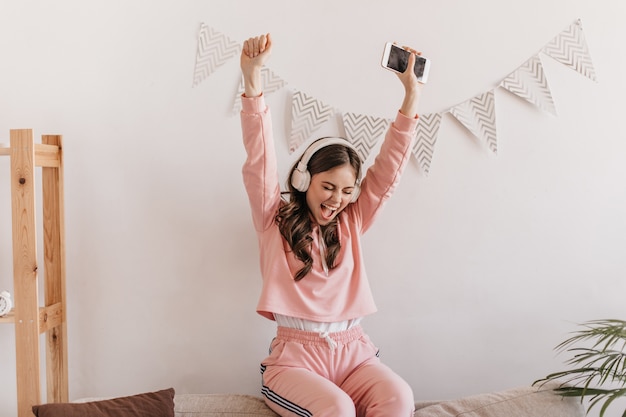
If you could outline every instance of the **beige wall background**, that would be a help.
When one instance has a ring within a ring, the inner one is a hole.
[[[381,350],[382,359],[408,380],[418,399],[443,399],[525,385],[561,367],[566,357],[551,350],[579,323],[590,319],[625,318],[626,268],[626,137],[624,124],[626,4],[620,0],[436,1],[228,1],[12,1],[0,3],[0,142],[8,143],[10,128],[33,128],[36,134],[59,133],[64,135],[70,397],[119,396],[172,386],[180,393],[233,392],[259,394],[259,366],[274,332],[274,325],[254,312],[259,289],[258,252],[240,173],[244,157],[238,118],[230,113],[239,78],[238,59],[231,59],[200,85],[192,89],[197,34],[201,21],[239,42],[254,34],[271,31],[276,45],[270,65],[289,85],[266,98],[272,109],[282,173],[294,160],[287,150],[291,90],[298,89],[340,110],[393,118],[403,96],[399,82],[378,64],[385,41],[414,45],[434,62],[421,104],[422,113],[441,112],[493,87],[579,17],[582,22],[599,82],[594,82],[547,57],[541,56],[559,115],[553,117],[502,89],[495,90],[499,152],[496,158],[449,114],[444,114],[429,177],[412,161],[394,198],[364,240],[368,271],[380,312],[364,320],[364,326]],[[13,292],[8,158],[0,158],[0,288]],[[13,328],[4,324],[0,328],[0,416],[14,416],[16,402]],[[338,125],[331,122],[316,133],[337,133]]]

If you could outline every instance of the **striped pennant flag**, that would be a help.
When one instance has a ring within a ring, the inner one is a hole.
[[[582,27],[582,21],[578,19],[546,45],[541,51],[561,63],[573,69],[593,81],[597,81],[595,72]]]
[[[432,159],[434,154],[434,150],[437,139],[442,116],[441,113],[432,113],[419,116],[418,123],[416,130],[416,141],[414,144],[412,151],[420,167],[427,177],[428,176]]]
[[[334,111],[333,107],[326,105],[320,101],[300,91],[295,91],[292,100],[292,114],[291,132],[289,140],[289,153],[293,153],[299,146],[307,140],[311,133],[318,129],[321,125],[327,121],[334,115]]]
[[[496,118],[495,111],[495,100],[494,91],[490,90],[450,109],[450,113],[476,137],[485,141],[490,150],[495,154],[497,154]]]
[[[515,71],[508,76],[501,82],[500,86],[506,89],[542,109],[556,116],[556,109],[539,55],[535,55],[527,61]]]
[[[275,74],[273,71],[266,67],[263,67],[261,71],[262,82],[263,90],[263,94],[267,95],[279,90],[287,84],[285,80]],[[242,76],[239,85],[237,93],[234,99],[233,114],[238,114],[241,110],[241,102],[240,98],[244,91],[244,87],[243,74]]]
[[[348,112],[343,114],[343,123],[347,138],[353,145],[356,149],[363,162],[367,159],[376,144],[379,138],[386,130],[390,122],[388,119],[381,118]]]
[[[195,67],[194,72],[193,87],[198,85],[212,73],[218,67],[222,65],[229,59],[239,54],[241,50],[241,46],[236,42],[232,41],[226,36],[201,23],[200,30],[198,34],[198,42]]]

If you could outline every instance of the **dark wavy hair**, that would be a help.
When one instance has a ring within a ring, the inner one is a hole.
[[[294,280],[298,281],[305,277],[312,269],[313,261],[311,254],[312,236],[312,227],[310,213],[306,200],[306,192],[297,191],[291,183],[291,177],[297,165],[297,161],[289,172],[287,183],[288,191],[282,193],[289,196],[280,207],[275,217],[276,222],[282,235],[288,243],[296,258],[303,262],[304,266],[295,274]],[[318,173],[326,171],[345,164],[349,164],[354,168],[357,180],[360,178],[362,162],[358,154],[353,148],[339,144],[331,144],[320,149],[313,154],[309,160],[308,167],[311,177]],[[326,263],[331,270],[335,267],[335,261],[341,249],[337,231],[337,225],[338,217],[335,217],[328,225],[320,226],[326,247]]]

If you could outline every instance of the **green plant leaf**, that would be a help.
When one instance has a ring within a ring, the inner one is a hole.
[[[615,400],[625,395],[626,395],[626,389],[620,389],[622,390],[617,390],[612,394],[609,397],[604,403],[600,411],[600,413],[599,417],[603,417],[606,410],[611,403]]]
[[[626,396],[626,321],[611,319],[589,321],[579,325],[584,327],[554,348],[560,353],[568,353],[573,356],[564,362],[574,368],[549,374],[533,383],[542,385],[550,381],[558,381],[562,384],[553,390],[562,397],[579,397],[581,401],[585,398],[589,398],[587,413],[596,405],[601,405],[600,412],[600,417],[604,417],[605,410],[617,399]],[[626,409],[621,416],[626,417]]]

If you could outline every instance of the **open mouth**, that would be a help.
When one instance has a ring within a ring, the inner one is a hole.
[[[331,219],[338,209],[337,207],[333,207],[323,204],[321,206],[321,214],[323,218],[327,220]]]

